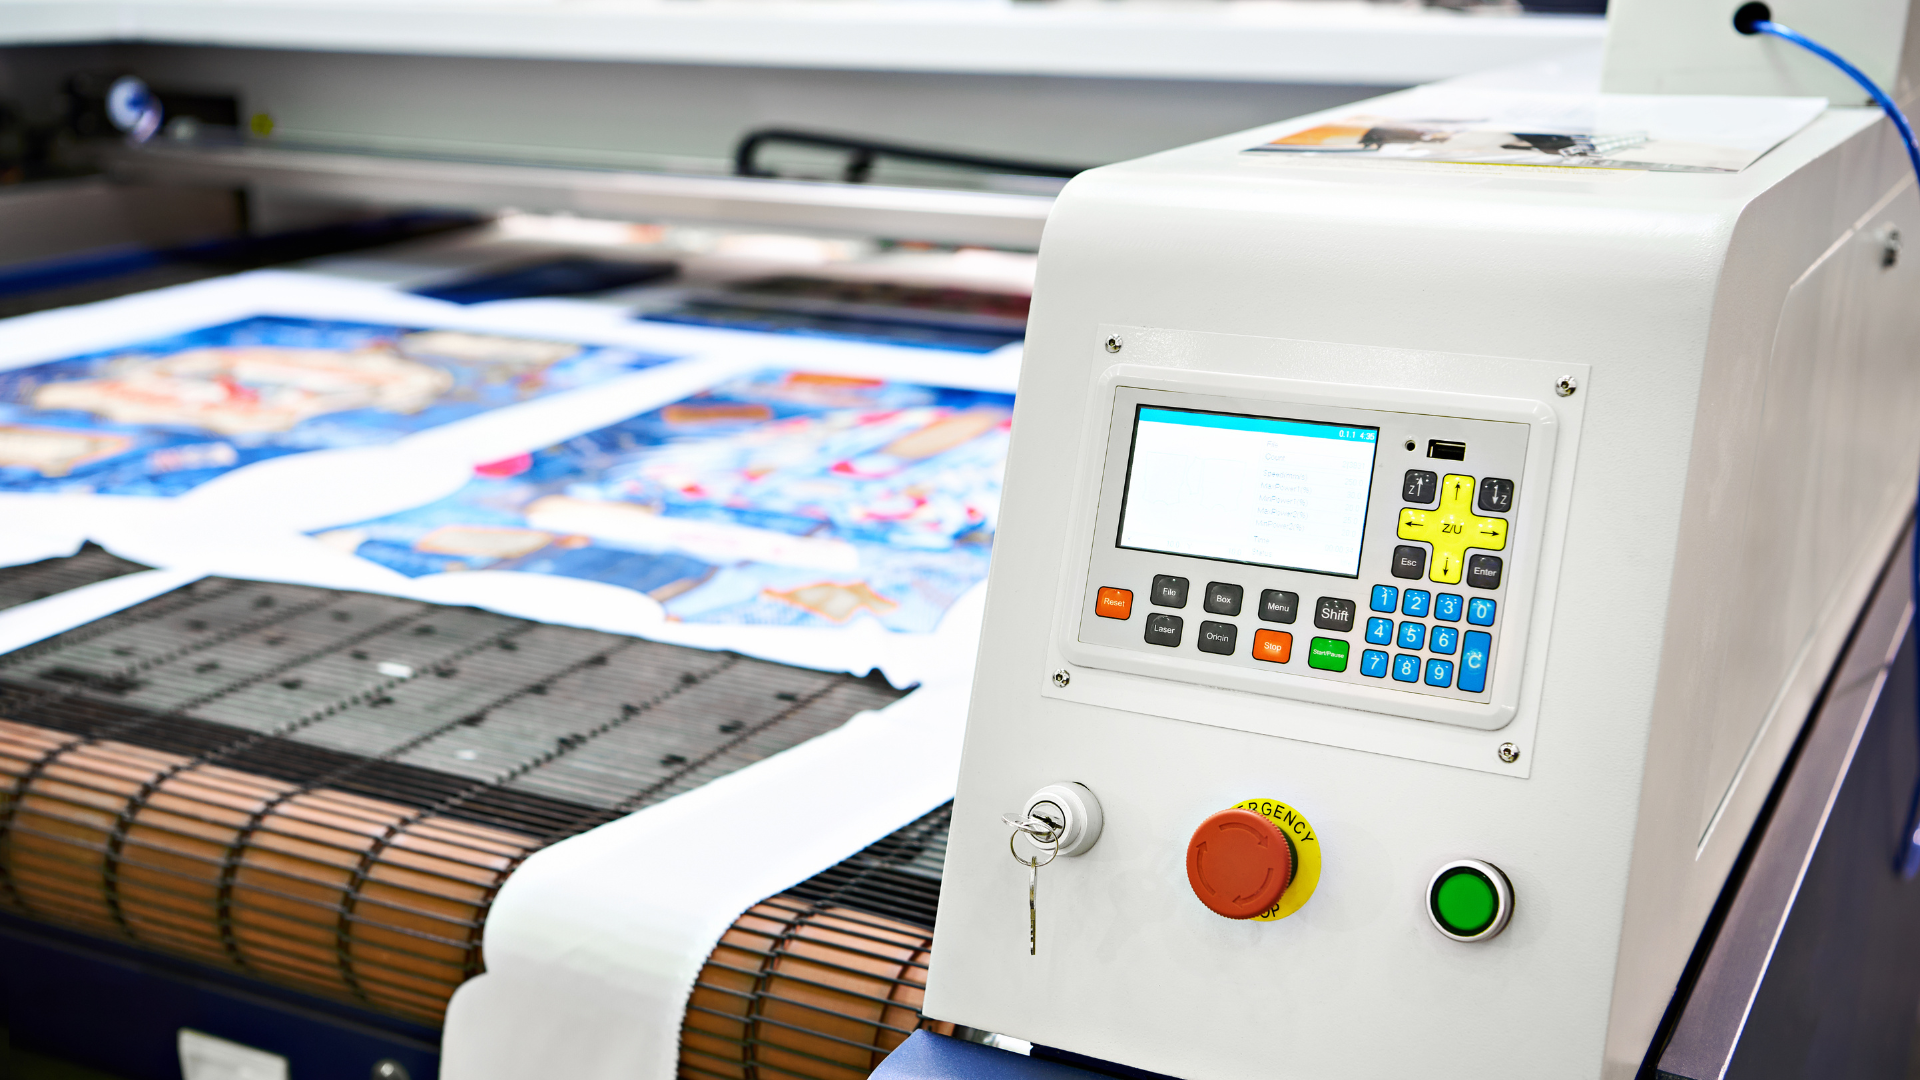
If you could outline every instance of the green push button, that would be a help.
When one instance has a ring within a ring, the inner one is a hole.
[[[1503,929],[1511,912],[1512,893],[1503,873],[1491,865],[1474,860],[1464,860],[1445,867],[1434,876],[1429,891],[1429,911],[1435,926],[1452,939],[1464,941],[1478,941],[1493,937]]]
[[[1310,667],[1329,671],[1344,672],[1348,665],[1349,643],[1345,640],[1322,637],[1315,637],[1311,640],[1308,659]]]

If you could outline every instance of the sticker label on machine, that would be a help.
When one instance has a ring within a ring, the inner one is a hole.
[[[1297,405],[1121,387],[1116,392],[1101,500],[1078,629],[1079,641],[1273,675],[1277,684],[1302,677],[1461,701],[1487,701],[1508,597],[1529,432],[1525,423],[1343,407]]]

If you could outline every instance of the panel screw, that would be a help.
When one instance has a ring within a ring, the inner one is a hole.
[[[1070,684],[1071,678],[1070,672],[1065,669],[1061,669],[1052,674],[1052,681],[1056,687],[1065,688]]]
[[[1106,351],[1110,353],[1117,353],[1122,350],[1124,343],[1122,338],[1118,335],[1112,335],[1107,338],[1105,342]]]
[[[1500,744],[1497,752],[1501,761],[1508,764],[1516,762],[1521,756],[1520,748],[1514,743],[1508,742]]]
[[[1563,376],[1555,384],[1556,393],[1560,396],[1565,397],[1573,395],[1578,389],[1578,382],[1572,376]]]

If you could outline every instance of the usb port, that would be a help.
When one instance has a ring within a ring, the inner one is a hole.
[[[1439,440],[1428,441],[1428,458],[1457,461],[1464,461],[1467,445],[1463,442]]]

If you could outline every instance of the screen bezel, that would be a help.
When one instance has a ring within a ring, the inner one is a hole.
[[[1374,476],[1379,466],[1380,428],[1372,425],[1337,423],[1292,417],[1192,408],[1135,402],[1128,440],[1127,460],[1122,482],[1114,535],[1114,546],[1118,549],[1201,559],[1217,562],[1307,573],[1336,578],[1359,579],[1364,561],[1366,542],[1366,523],[1369,519]],[[1148,408],[1164,411],[1302,424],[1312,426],[1372,431],[1375,436],[1372,442],[1372,454],[1367,472],[1367,489],[1359,522],[1353,560],[1354,570],[1350,573],[1279,563],[1260,562],[1199,553],[1133,546],[1123,543],[1141,415]]]

